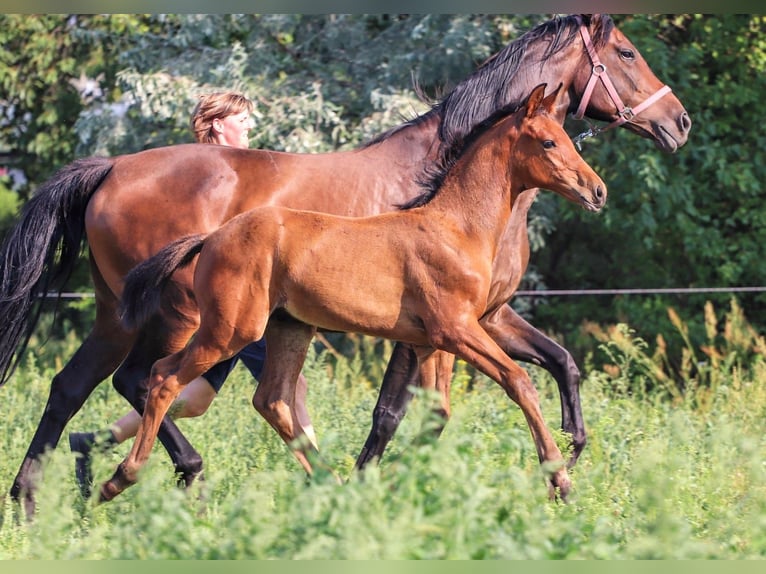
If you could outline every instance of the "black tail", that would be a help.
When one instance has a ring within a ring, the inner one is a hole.
[[[143,325],[160,307],[162,291],[165,285],[176,270],[189,264],[201,250],[206,236],[202,234],[183,237],[169,244],[153,256],[133,268],[126,276],[121,303],[121,319],[124,326],[131,330],[136,329]]]
[[[112,168],[112,160],[100,157],[92,157],[78,160],[61,169],[36,192],[23,208],[19,220],[6,236],[0,249],[0,386],[8,380],[19,363],[41,313],[45,295],[52,290],[61,290],[72,272],[85,243],[85,211],[90,198]]]

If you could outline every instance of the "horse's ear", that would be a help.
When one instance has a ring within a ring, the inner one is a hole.
[[[540,108],[537,113],[544,112],[548,114],[552,114],[555,112],[556,104],[559,94],[564,83],[559,83],[555,90],[543,99],[540,105]]]
[[[542,83],[533,89],[533,90],[527,99],[526,106],[526,117],[531,117],[537,113],[544,99],[545,89],[547,85],[546,83]]]

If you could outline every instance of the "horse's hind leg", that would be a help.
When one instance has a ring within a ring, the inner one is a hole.
[[[580,397],[580,372],[571,354],[564,348],[532,326],[521,317],[508,305],[504,305],[487,320],[481,324],[511,358],[540,366],[552,374],[558,385],[561,403],[562,429],[572,437],[572,453],[567,465],[572,468],[585,447],[587,438],[582,413]]]
[[[95,326],[74,355],[53,379],[46,406],[34,436],[12,486],[10,493],[14,500],[23,500],[27,516],[33,516],[35,504],[35,492],[40,471],[40,457],[46,450],[55,448],[68,421],[77,413],[96,386],[113,373],[128,352],[133,341],[132,337],[123,331],[115,320],[116,314],[113,302],[105,302],[97,297],[97,310]]]
[[[189,361],[184,372],[180,372],[184,357],[189,355],[187,348],[185,350],[160,360],[152,367],[151,383],[141,423],[129,454],[119,465],[112,477],[100,487],[99,502],[109,501],[136,482],[138,473],[148,458],[158,433],[160,425],[174,399],[178,396],[183,386],[204,370],[194,375],[189,375]],[[196,367],[192,363],[192,371]]]
[[[277,432],[288,445],[298,460],[308,473],[312,474],[312,467],[307,456],[307,452],[316,452],[317,446],[313,428],[305,406],[305,385],[299,382],[300,372],[305,360],[308,349],[316,328],[288,318],[280,318],[273,316],[269,321],[266,331],[266,363],[253,399],[253,406]],[[302,436],[307,441],[301,442]]]
[[[147,397],[149,376],[153,363],[162,356],[168,356],[168,352],[157,353],[157,346],[141,337],[138,343],[120,367],[113,379],[114,386],[128,401],[138,413],[142,414]],[[158,438],[170,457],[179,481],[179,485],[188,486],[203,473],[203,461],[202,457],[186,438],[171,418],[166,416],[163,420],[158,431]]]

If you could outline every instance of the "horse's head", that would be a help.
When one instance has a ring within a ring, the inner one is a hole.
[[[518,130],[513,143],[510,161],[512,171],[511,178],[515,187],[519,184],[522,189],[538,187],[553,191],[591,211],[598,211],[604,206],[607,196],[607,188],[603,181],[579,154],[567,133],[556,119],[556,100],[561,89],[561,85],[552,93],[545,97],[546,84],[541,84],[533,90],[522,109],[516,114]]]
[[[590,117],[611,122],[609,127],[622,126],[644,137],[652,139],[661,150],[673,153],[687,141],[691,123],[688,113],[678,99],[654,74],[636,48],[620,30],[615,27],[610,17],[602,15],[578,17],[583,45],[583,64],[570,88],[571,101],[579,105],[575,114],[576,119],[586,114]]]

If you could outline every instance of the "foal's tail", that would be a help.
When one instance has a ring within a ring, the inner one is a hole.
[[[72,272],[85,242],[85,210],[90,199],[112,168],[112,160],[100,156],[77,160],[61,169],[38,189],[36,193],[25,205],[16,224],[7,234],[0,249],[0,387],[8,380],[17,366],[28,344],[41,313],[45,296],[48,292],[61,290]]]
[[[130,330],[137,329],[147,322],[150,317],[158,311],[161,303],[163,289],[175,271],[189,264],[202,249],[206,235],[198,234],[184,237],[167,245],[154,255],[133,268],[126,276],[123,291],[121,306],[121,319],[124,327]]]

